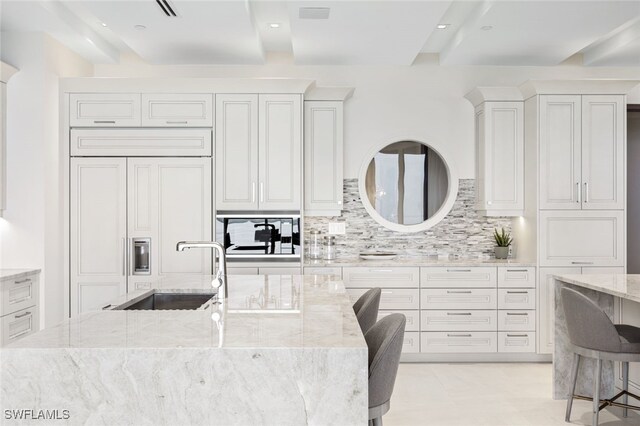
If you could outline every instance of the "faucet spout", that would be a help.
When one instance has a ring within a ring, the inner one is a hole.
[[[182,251],[193,248],[212,248],[217,252],[218,258],[218,268],[216,273],[216,277],[212,282],[212,286],[218,288],[218,299],[228,299],[227,271],[226,260],[226,253],[223,245],[214,241],[195,241],[191,242],[185,241],[177,242],[176,249],[178,251]],[[217,281],[217,285],[213,284]]]

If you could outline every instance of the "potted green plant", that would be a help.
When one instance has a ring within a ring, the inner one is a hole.
[[[510,234],[506,232],[504,228],[501,229],[501,232],[498,232],[494,227],[494,237],[497,245],[495,248],[495,257],[498,259],[507,259],[509,252],[509,246],[512,244],[513,240]]]

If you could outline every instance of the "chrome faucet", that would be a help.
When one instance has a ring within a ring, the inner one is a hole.
[[[218,257],[218,267],[215,279],[212,282],[212,286],[218,289],[218,300],[228,298],[227,272],[226,261],[226,255],[224,246],[217,242],[205,242],[207,241],[193,242],[182,241],[177,243],[176,247],[177,251],[184,251],[185,249],[198,248],[211,248],[217,251]],[[216,281],[218,285],[215,285]]]

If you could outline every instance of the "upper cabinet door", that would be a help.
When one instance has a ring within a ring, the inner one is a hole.
[[[540,99],[540,209],[580,209],[582,185],[581,168],[581,95],[542,95]]]
[[[259,150],[259,204],[261,209],[270,210],[301,210],[301,204],[302,137],[301,130],[301,95],[259,95],[259,133],[260,137]]]
[[[216,96],[216,123],[215,127],[216,141],[216,210],[258,210],[258,96],[249,94],[225,94]]]
[[[304,137],[305,175],[304,179],[305,205],[305,214],[318,215],[339,215],[342,209],[343,193],[343,103],[336,101],[306,101],[304,115],[305,124],[304,129]]]
[[[130,93],[117,94],[95,93],[83,94],[70,94],[70,127],[136,127],[141,125],[141,95],[138,93],[134,94]]]
[[[624,161],[624,102],[622,95],[589,95],[582,98],[582,209],[624,209],[625,205],[624,188],[625,166]]]
[[[71,314],[75,315],[87,311],[99,309],[126,291],[126,222],[126,180],[127,172],[125,158],[71,158],[70,223],[70,248]]]
[[[142,125],[153,127],[213,127],[213,95],[209,94],[142,94]]]
[[[484,107],[485,133],[482,144],[478,147],[484,150],[484,167],[480,168],[484,171],[483,187],[485,194],[479,199],[484,201],[483,210],[489,215],[522,215],[524,207],[524,161],[523,102],[486,102]]]

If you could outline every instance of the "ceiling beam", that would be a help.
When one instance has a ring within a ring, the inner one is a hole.
[[[475,7],[471,10],[469,14],[457,31],[445,45],[440,52],[439,58],[441,64],[447,64],[447,58],[463,41],[467,37],[475,30],[476,30],[481,19],[494,5],[495,1],[491,0],[478,1]]]
[[[46,10],[55,16],[87,41],[96,50],[110,62],[115,63],[119,62],[120,56],[119,51],[108,42],[89,25],[70,10],[61,2],[57,0],[43,0],[38,3]]]
[[[628,22],[617,29],[611,34],[602,39],[595,42],[583,50],[583,65],[594,65],[601,61],[606,59],[609,55],[613,54],[618,50],[635,41],[640,39],[640,17]]]

